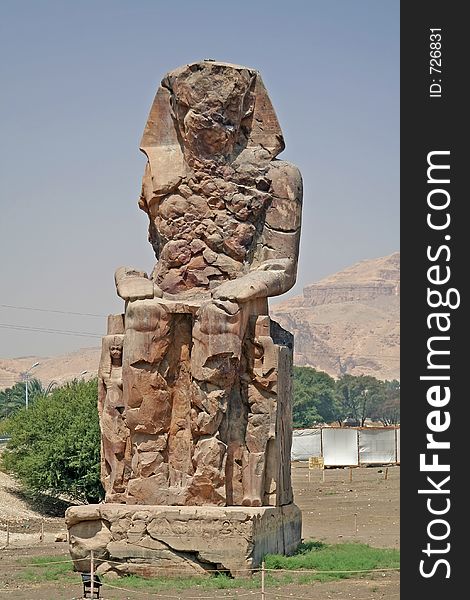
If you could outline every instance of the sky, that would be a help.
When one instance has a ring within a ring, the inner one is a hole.
[[[0,357],[51,356],[99,344],[106,327],[106,314],[122,312],[122,301],[116,296],[113,275],[119,265],[131,265],[150,272],[156,260],[147,238],[147,216],[137,207],[145,158],[139,150],[140,139],[158,83],[168,71],[186,63],[208,58],[250,66],[260,71],[284,133],[286,148],[279,158],[297,164],[304,178],[304,207],[298,281],[290,294],[300,294],[304,286],[359,261],[386,255],[399,250],[399,0],[267,0],[227,2],[208,0],[170,2],[166,0],[1,0],[0,5],[0,301]]]

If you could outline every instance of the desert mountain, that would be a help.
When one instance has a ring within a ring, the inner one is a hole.
[[[13,386],[17,382],[22,380],[21,374],[38,361],[39,365],[30,371],[30,377],[39,379],[45,388],[55,381],[59,385],[76,378],[83,378],[87,379],[96,376],[100,357],[100,348],[84,348],[75,352],[59,356],[49,357],[32,356],[9,359],[0,359],[0,389]],[[87,372],[82,375],[83,371]]]
[[[381,379],[399,378],[399,283],[400,279],[399,252],[386,257],[362,261],[337,273],[305,287],[301,296],[291,298],[271,306],[272,317],[295,334],[295,363],[300,366],[311,366],[323,370],[336,378],[344,373],[372,375]],[[60,384],[78,377],[88,378],[97,374],[100,352],[100,348],[85,348],[69,354],[53,357],[30,356],[12,359],[0,359],[0,390],[21,380],[21,373],[28,369],[36,362],[40,363],[29,375],[39,378],[45,387],[54,381]]]
[[[299,366],[312,366],[337,377],[345,373],[371,375],[380,379],[399,379],[399,311],[400,253],[395,253],[389,256],[363,261],[305,287],[302,295],[271,305],[271,316],[295,335],[295,364]]]

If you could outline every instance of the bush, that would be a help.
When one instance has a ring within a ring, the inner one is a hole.
[[[100,434],[97,407],[97,380],[85,381],[75,381],[54,390],[50,395],[38,397],[28,410],[22,409],[2,423],[2,431],[12,436],[2,457],[3,466],[17,477],[27,490],[37,494],[46,493],[56,496],[64,494],[77,501],[96,502],[102,499],[104,494],[100,480]]]

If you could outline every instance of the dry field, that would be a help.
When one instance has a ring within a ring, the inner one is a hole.
[[[330,543],[353,541],[366,543],[376,547],[397,548],[399,543],[399,467],[389,467],[386,480],[384,467],[350,469],[326,469],[323,482],[321,471],[311,471],[310,483],[306,463],[293,464],[295,499],[303,514],[303,537]],[[58,560],[68,558],[66,543],[54,542],[55,534],[65,528],[62,519],[50,518],[45,520],[22,500],[18,496],[12,479],[0,472],[0,597],[22,600],[69,600],[81,598],[81,584],[78,574],[65,574],[57,581],[36,583],[28,573],[34,573],[35,568],[27,565],[38,556],[56,556]],[[397,600],[399,596],[399,574],[395,572],[379,572],[362,577],[302,585],[296,584],[268,587],[265,600],[299,599],[324,600]],[[261,599],[261,591],[243,588],[220,590],[203,589],[195,587],[183,591],[167,590],[158,593],[154,591],[120,590],[108,587],[102,589],[103,600],[138,600],[148,598],[169,598],[187,600],[199,598],[212,599],[248,598]],[[8,520],[10,531],[10,546],[5,548],[6,524]],[[111,582],[116,586],[126,588],[125,579]],[[44,529],[43,542],[40,541],[41,521]]]

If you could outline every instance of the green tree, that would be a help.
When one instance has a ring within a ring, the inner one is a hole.
[[[26,489],[34,493],[46,493],[56,496],[63,494],[80,501],[96,502],[103,498],[103,490],[100,481],[100,435],[97,408],[97,380],[85,381],[75,381],[53,390],[49,395],[39,396],[27,411],[24,407],[12,417],[3,422],[2,431],[12,436],[2,457],[3,466],[17,476]]]
[[[383,381],[382,392],[375,400],[371,408],[370,416],[375,419],[381,421],[383,425],[397,425],[400,421],[400,384],[398,380]]]
[[[343,417],[351,418],[363,427],[366,418],[371,416],[372,407],[376,405],[383,394],[383,382],[371,376],[355,376],[348,374],[344,374],[336,383],[337,398],[340,405],[340,412]]]
[[[293,400],[293,423],[294,427],[310,427],[316,423],[330,422],[338,419],[338,407],[335,395],[335,383],[334,379],[324,372],[308,367],[294,367]]]
[[[18,382],[15,385],[0,392],[0,419],[9,417],[15,414],[19,410],[25,407],[25,390],[26,382]],[[38,379],[33,378],[28,381],[28,387],[29,403],[33,403],[35,399],[45,393],[41,383]]]

